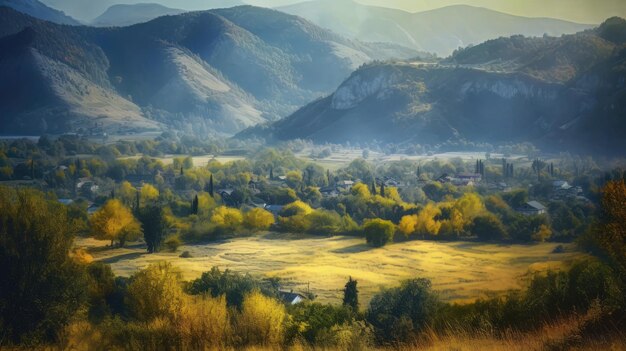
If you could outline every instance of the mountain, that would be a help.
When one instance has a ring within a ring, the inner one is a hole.
[[[439,64],[408,63],[378,63],[366,65],[352,74],[332,95],[315,101],[290,116],[271,125],[245,131],[240,136],[259,135],[283,140],[300,138],[323,142],[368,142],[374,140],[392,143],[438,144],[444,142],[504,143],[532,141],[547,150],[578,150],[617,153],[626,147],[626,72],[626,21],[613,17],[596,29],[557,38],[526,38],[518,36],[493,40],[461,51]]]
[[[127,26],[139,23],[143,23],[162,16],[169,15],[176,15],[185,12],[184,10],[169,8],[158,4],[142,3],[143,4],[119,5],[114,5],[110,7],[102,14],[95,19],[89,24],[100,27],[123,26]]]
[[[65,11],[66,13],[87,23],[91,22],[109,8],[115,5],[128,5],[150,3],[156,3],[162,6],[173,8],[179,8],[187,11],[210,10],[210,9],[231,7],[245,5],[246,3],[241,0],[187,0],[183,1],[179,0],[43,0],[41,1],[51,7]]]
[[[40,124],[55,132],[81,131],[96,122],[112,133],[130,129],[153,129],[162,125],[204,135],[211,133],[232,134],[248,127],[287,115],[314,98],[329,93],[354,70],[365,62],[397,56],[412,57],[419,53],[405,48],[367,44],[346,39],[299,18],[272,10],[247,6],[236,8],[187,13],[161,17],[148,22],[127,27],[98,28],[61,26],[35,19],[5,7],[0,8],[0,74],[3,78],[0,89],[0,129],[4,132],[41,132]]]
[[[394,9],[362,5],[351,0],[315,0],[277,8],[278,10],[305,18],[318,25],[350,38],[370,42],[390,42],[428,52],[433,52],[443,57],[452,53],[455,49],[473,44],[479,44],[490,39],[518,34],[528,36],[534,36],[571,34],[592,27],[587,25],[546,18],[530,18],[511,15],[483,8],[463,5],[455,5],[418,13],[411,13]]]
[[[62,12],[49,7],[37,0],[0,0],[0,7],[3,6],[9,7],[15,10],[29,15],[33,17],[59,24],[76,25],[81,25],[78,21],[66,15]]]

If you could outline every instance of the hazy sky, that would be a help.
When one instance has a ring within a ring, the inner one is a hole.
[[[488,8],[517,15],[533,17],[549,17],[569,20],[581,23],[599,23],[609,17],[616,16],[626,17],[626,0],[355,0],[361,3],[371,5],[399,8],[411,12],[418,12],[456,4],[463,4]],[[65,11],[69,14],[82,19],[92,19],[101,13],[109,6],[116,3],[143,3],[150,2],[163,4],[167,6],[189,10],[198,10],[212,7],[211,4],[222,6],[230,0],[40,0],[43,2]],[[305,0],[242,0],[247,3],[260,6],[273,7],[300,2]],[[326,4],[332,1],[326,0]]]
[[[488,8],[517,15],[533,17],[548,17],[564,19],[584,23],[599,23],[608,18],[614,16],[626,17],[626,0],[355,0],[361,3],[371,5],[399,8],[411,12],[418,12],[456,4],[463,4]],[[292,0],[249,0],[246,2],[267,6],[275,6],[279,4],[285,4],[299,2]]]

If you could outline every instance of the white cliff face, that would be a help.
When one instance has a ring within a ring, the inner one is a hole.
[[[381,99],[385,97],[386,93],[389,89],[396,81],[394,76],[383,72],[379,72],[373,77],[363,78],[363,75],[358,75],[349,79],[336,91],[332,98],[331,107],[337,110],[347,110],[355,107],[367,98],[375,96],[377,98]]]
[[[483,79],[465,83],[461,86],[460,91],[461,95],[465,95],[473,93],[477,93],[487,91],[491,92],[502,98],[509,99],[516,97],[533,98],[540,98],[546,100],[556,99],[557,95],[557,90],[549,87],[543,87],[537,84],[531,84],[515,77],[514,79],[499,79],[495,80],[487,79]]]

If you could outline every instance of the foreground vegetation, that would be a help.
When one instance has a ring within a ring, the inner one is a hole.
[[[433,344],[440,340],[450,341],[450,335],[484,335],[493,340],[509,340],[515,335],[545,334],[551,327],[558,329],[561,337],[547,340],[560,348],[583,346],[593,337],[619,339],[618,327],[626,315],[624,261],[626,183],[619,181],[608,183],[603,192],[601,220],[586,233],[581,242],[600,256],[576,262],[569,270],[533,276],[526,289],[502,296],[459,305],[442,302],[428,279],[410,279],[395,287],[384,288],[365,306],[360,306],[358,282],[351,279],[344,286],[344,304],[340,306],[308,302],[291,306],[280,303],[276,280],[260,281],[252,277],[215,269],[190,282],[183,282],[174,268],[166,263],[153,265],[127,278],[115,277],[109,266],[98,263],[88,263],[88,256],[78,252],[68,255],[77,228],[70,219],[67,208],[39,191],[2,189],[0,198],[1,260],[6,273],[0,277],[2,288],[0,310],[3,344],[29,345],[52,343],[62,348],[107,349],[196,349],[258,346],[267,348],[316,346],[343,349],[364,349],[377,346]]]

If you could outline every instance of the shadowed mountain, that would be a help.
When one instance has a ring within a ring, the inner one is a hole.
[[[303,17],[322,27],[327,28],[347,37],[370,42],[390,42],[428,52],[434,52],[441,56],[447,56],[455,49],[472,44],[476,45],[490,39],[518,34],[528,36],[534,36],[570,34],[589,28],[590,26],[560,20],[545,18],[530,18],[511,15],[483,8],[461,5],[456,5],[419,13],[411,13],[394,9],[363,5],[351,0],[315,0],[277,8],[281,11]]]
[[[502,38],[460,51],[440,64],[404,63],[384,63],[368,65],[356,71],[331,95],[307,105],[289,117],[274,124],[246,131],[240,135],[265,135],[281,140],[301,138],[322,142],[365,142],[373,140],[395,143],[439,143],[447,141],[503,143],[531,141],[551,150],[569,149],[618,153],[626,146],[623,136],[626,132],[626,49],[625,45],[626,21],[613,17],[596,29],[558,38]]]
[[[78,21],[62,12],[47,6],[39,1],[37,0],[0,0],[0,6],[5,6],[33,17],[59,24],[76,25],[80,24]]]
[[[127,27],[101,28],[60,26],[32,18],[6,8],[0,8],[0,36],[3,48],[0,63],[4,89],[14,88],[10,95],[0,95],[3,114],[2,130],[38,131],[36,124],[26,123],[33,116],[58,121],[46,124],[57,131],[76,131],[86,125],[73,120],[97,120],[115,132],[121,129],[120,121],[137,122],[139,127],[152,128],[159,123],[205,135],[209,133],[234,133],[244,128],[289,114],[303,104],[331,91],[357,67],[368,61],[396,56],[403,57],[416,56],[417,52],[402,47],[386,46],[383,51],[378,46],[347,40],[297,17],[270,10],[249,6],[160,17],[152,21]],[[51,94],[39,100],[30,97],[28,93],[35,85]],[[43,115],[35,105],[44,100],[49,102]],[[30,72],[28,76],[19,76],[18,72]],[[65,98],[60,100],[49,96]]]
[[[98,27],[125,26],[146,22],[159,17],[167,15],[176,15],[185,12],[184,10],[170,8],[157,4],[138,4],[124,5],[123,4],[110,6],[106,11],[91,22],[90,24]]]

